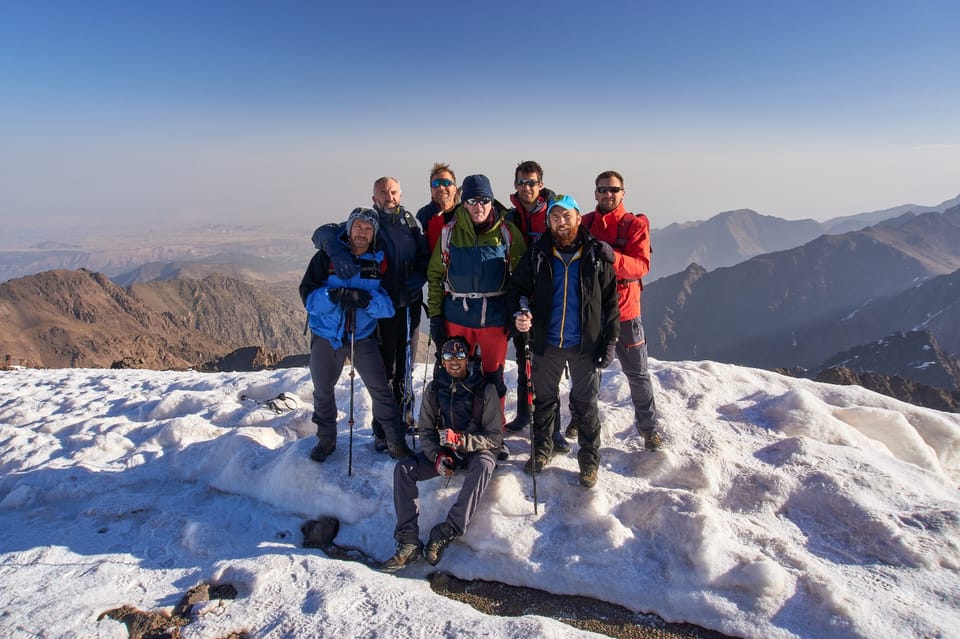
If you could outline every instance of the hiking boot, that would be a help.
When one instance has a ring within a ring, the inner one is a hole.
[[[436,565],[440,560],[447,547],[457,536],[453,528],[447,522],[435,525],[431,531],[429,541],[424,551],[425,558],[430,565]]]
[[[598,478],[598,468],[591,466],[584,469],[581,469],[579,475],[579,485],[585,488],[592,488],[596,485]]]
[[[500,447],[497,453],[497,461],[505,461],[509,459],[510,452],[505,443],[502,442]]]
[[[380,453],[388,452],[389,448],[389,445],[385,437],[376,437],[374,443],[374,448],[375,452]]]
[[[555,430],[552,437],[553,441],[553,447],[554,453],[564,454],[570,452],[571,449],[569,444],[560,432]]]
[[[518,432],[529,426],[531,420],[529,412],[523,411],[524,412],[518,411],[516,418],[505,425],[505,430],[512,432]]]
[[[423,550],[423,544],[418,541],[414,543],[399,543],[398,541],[395,554],[381,565],[381,570],[388,572],[393,572],[412,564],[420,558]]]
[[[539,453],[529,459],[524,466],[523,470],[527,475],[539,474],[549,461],[549,456],[545,454]]]
[[[578,435],[578,431],[579,429],[577,421],[572,417],[566,428],[564,434],[567,439],[576,439]]]
[[[652,451],[658,450],[663,445],[663,440],[657,429],[649,429],[651,430],[640,431],[643,437],[645,450]]]
[[[336,446],[335,442],[326,443],[320,442],[311,451],[309,455],[311,459],[317,462],[324,462],[335,450]]]

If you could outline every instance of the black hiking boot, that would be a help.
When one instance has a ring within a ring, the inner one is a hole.
[[[407,444],[405,440],[401,440],[397,442],[390,442],[388,445],[388,453],[392,459],[399,460],[416,456],[415,454]]]
[[[394,572],[416,562],[421,556],[423,549],[423,544],[417,540],[416,542],[406,543],[398,542],[395,554],[381,565],[381,570],[388,572]]]
[[[375,452],[380,453],[388,452],[389,448],[389,445],[385,437],[375,437],[374,446]]]
[[[529,410],[518,410],[516,418],[505,425],[505,430],[512,432],[518,432],[529,426],[531,420]]]
[[[326,443],[320,442],[311,450],[309,455],[311,459],[317,462],[324,462],[335,450],[336,446],[335,442]]]
[[[555,430],[552,437],[553,443],[553,449],[555,454],[564,454],[570,452],[571,448],[564,436],[557,430]]]
[[[578,436],[579,427],[578,423],[575,418],[571,417],[571,419],[566,428],[564,434],[567,439],[576,439]]]
[[[505,443],[503,441],[500,447],[497,452],[497,461],[505,461],[509,459],[510,452]]]
[[[435,566],[440,560],[447,547],[457,536],[453,528],[447,522],[435,525],[431,531],[429,541],[424,551],[425,558],[429,564]]]

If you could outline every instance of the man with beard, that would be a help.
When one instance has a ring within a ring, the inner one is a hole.
[[[396,464],[394,472],[394,498],[397,520],[394,535],[397,545],[396,553],[382,565],[383,569],[391,573],[416,561],[422,552],[431,565],[438,564],[447,546],[457,537],[462,536],[475,513],[492,476],[496,463],[496,453],[502,442],[502,411],[495,385],[486,383],[478,362],[469,357],[467,342],[461,337],[450,337],[439,348],[442,364],[428,390],[424,394],[419,420],[422,447],[415,457],[402,460]],[[449,511],[445,521],[432,527],[426,549],[419,538],[419,492],[416,483],[440,476],[449,477],[460,470],[465,474],[458,498]]]
[[[401,205],[402,190],[397,179],[392,177],[381,177],[374,182],[372,199],[377,216],[388,267],[383,276],[383,285],[390,297],[396,311],[392,316],[381,318],[378,324],[380,348],[387,376],[397,405],[412,406],[412,388],[405,389],[408,340],[411,348],[410,361],[416,360],[417,329],[421,320],[422,288],[426,280],[426,269],[430,256],[424,236],[413,214]],[[334,234],[330,224],[316,229],[313,238],[315,246],[328,253],[338,276],[350,277],[355,269],[348,254],[331,241]],[[374,446],[379,453],[387,450],[387,442],[383,428],[375,415],[371,425],[376,435]]]
[[[344,225],[337,225],[338,232],[332,241],[354,261],[356,273],[348,278],[342,278],[335,273],[329,255],[323,250],[316,251],[298,288],[308,314],[308,322],[312,333],[310,359],[314,407],[312,419],[317,426],[318,443],[309,455],[316,462],[324,462],[335,450],[337,433],[337,411],[334,389],[347,357],[351,357],[371,397],[372,412],[383,430],[374,437],[382,437],[392,457],[398,458],[411,454],[404,442],[404,432],[400,425],[396,404],[389,389],[381,355],[376,342],[377,319],[394,315],[393,303],[381,285],[381,276],[386,267],[382,250],[377,242],[379,224],[376,212],[368,208],[357,208],[352,211]]]
[[[649,272],[651,255],[649,222],[646,215],[628,213],[623,204],[625,189],[622,175],[615,171],[605,171],[595,178],[596,210],[583,216],[582,224],[593,235],[611,245],[614,250],[614,269],[616,273],[621,327],[616,353],[630,388],[638,431],[643,437],[645,450],[657,450],[664,442],[657,428],[655,401],[648,366],[648,351],[641,319],[642,277]]]
[[[548,229],[524,254],[508,285],[508,308],[513,314],[516,329],[529,343],[532,354],[532,375],[535,392],[533,422],[534,451],[523,470],[529,474],[539,473],[554,454],[553,434],[558,427],[559,383],[565,367],[569,366],[572,379],[570,401],[579,418],[578,445],[579,482],[583,487],[592,488],[597,482],[600,457],[600,425],[597,401],[599,389],[599,368],[606,368],[613,359],[620,328],[616,279],[613,269],[613,252],[610,246],[596,239],[582,228],[579,208],[573,197],[557,194],[549,206]]]

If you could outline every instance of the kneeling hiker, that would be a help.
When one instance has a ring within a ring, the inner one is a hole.
[[[486,384],[479,362],[468,356],[468,345],[464,338],[458,336],[447,339],[440,348],[443,366],[423,396],[419,424],[422,448],[415,457],[398,461],[394,471],[394,497],[397,520],[394,536],[397,543],[397,553],[383,564],[383,570],[392,571],[413,563],[423,553],[431,565],[437,564],[448,544],[455,538],[462,535],[474,514],[488,485],[496,464],[496,454],[502,443],[503,416],[498,393],[495,384]],[[417,482],[440,476],[449,477],[456,471],[463,471],[466,475],[459,495],[444,521],[432,527],[426,549],[419,539],[419,495]]]

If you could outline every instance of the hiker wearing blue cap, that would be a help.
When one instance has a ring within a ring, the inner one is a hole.
[[[507,303],[518,332],[525,334],[533,354],[532,375],[535,394],[533,405],[533,453],[523,469],[529,474],[539,474],[554,454],[553,434],[558,427],[559,383],[565,367],[569,366],[572,382],[569,398],[581,424],[578,434],[579,482],[588,489],[596,485],[600,459],[600,426],[598,409],[599,369],[606,368],[612,360],[620,331],[616,277],[613,268],[613,249],[595,238],[582,228],[579,207],[572,196],[557,194],[549,204],[548,217],[549,230],[531,245],[519,262],[507,287]]]

